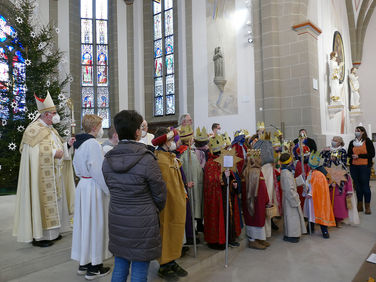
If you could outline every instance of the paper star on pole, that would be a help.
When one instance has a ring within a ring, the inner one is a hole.
[[[242,160],[244,160],[236,156],[236,151],[234,150],[226,150],[222,149],[221,152],[220,156],[214,160],[216,162],[220,164],[221,166],[221,173],[222,173],[227,169],[232,170],[230,171],[236,172],[236,164]],[[232,164],[232,167],[228,167],[229,164]],[[231,157],[233,161],[231,162]],[[226,162],[229,161],[229,163]]]
[[[347,173],[342,167],[341,165],[335,166],[336,165],[332,165],[332,167],[325,169],[328,171],[329,177],[329,184],[338,184],[338,186],[341,182],[342,181],[347,181],[346,175]]]

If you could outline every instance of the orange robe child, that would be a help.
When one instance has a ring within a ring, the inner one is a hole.
[[[305,193],[306,199],[304,207],[304,213],[308,220],[311,225],[311,230],[313,233],[314,229],[315,223],[320,225],[323,237],[324,238],[329,239],[328,226],[336,226],[336,224],[331,203],[329,189],[329,185],[326,177],[324,173],[327,173],[323,166],[320,165],[321,159],[319,153],[315,153],[310,156],[308,163],[312,170],[310,172],[307,178],[307,187],[308,191]]]

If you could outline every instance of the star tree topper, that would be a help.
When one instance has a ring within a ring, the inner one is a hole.
[[[220,164],[221,166],[221,173],[222,173],[227,169],[232,170],[230,171],[236,172],[236,164],[241,161],[244,160],[236,156],[236,151],[231,149],[232,150],[228,150],[222,149],[221,152],[220,156],[214,160],[216,162]]]

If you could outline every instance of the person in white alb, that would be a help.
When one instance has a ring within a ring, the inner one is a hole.
[[[76,174],[80,179],[76,189],[75,202],[74,224],[73,229],[71,259],[79,261],[78,275],[85,275],[86,280],[92,280],[106,275],[110,272],[110,268],[102,266],[103,260],[112,256],[108,250],[108,215],[109,191],[104,179],[102,171],[102,165],[104,158],[101,146],[96,139],[103,137],[102,118],[96,115],[88,114],[83,117],[82,126],[86,133],[77,135],[76,140],[74,144],[75,152],[73,163]]]

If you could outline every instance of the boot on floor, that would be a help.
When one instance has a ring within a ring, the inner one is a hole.
[[[363,212],[363,202],[362,201],[358,201],[358,203],[357,208],[358,212]]]
[[[370,203],[365,203],[365,214],[369,214],[367,215],[371,214]]]

